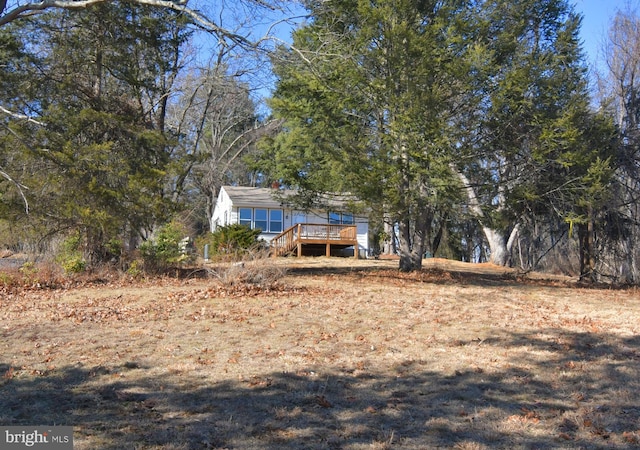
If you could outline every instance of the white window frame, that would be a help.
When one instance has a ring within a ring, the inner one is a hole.
[[[238,223],[241,224],[248,225],[252,229],[260,228],[263,233],[281,233],[284,229],[284,210],[275,208],[265,208],[243,207],[238,207]],[[256,211],[265,211],[266,215],[266,220],[256,220]],[[278,212],[280,213],[280,220],[273,220],[273,214]],[[261,226],[256,226],[257,222],[261,223],[266,223],[266,229]],[[279,226],[280,230],[277,230],[272,226],[277,223]],[[246,211],[250,211],[250,220],[246,216]],[[245,216],[243,219],[243,210],[245,212]]]

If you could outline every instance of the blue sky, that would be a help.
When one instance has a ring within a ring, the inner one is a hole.
[[[590,63],[595,63],[602,53],[602,46],[607,34],[610,22],[617,10],[626,10],[628,6],[640,13],[640,0],[574,0],[576,7],[576,11],[583,14],[583,20],[581,34],[584,44],[584,48],[587,53]]]

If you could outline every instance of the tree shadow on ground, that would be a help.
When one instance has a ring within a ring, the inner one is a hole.
[[[287,267],[287,276],[349,276],[363,278],[377,278],[395,281],[401,279],[406,282],[425,283],[440,285],[460,285],[485,286],[517,287],[528,286],[578,287],[585,288],[593,287],[602,288],[602,286],[583,284],[579,285],[573,280],[568,279],[560,281],[550,274],[547,278],[539,274],[535,279],[527,274],[501,268],[474,272],[471,265],[469,270],[458,270],[435,268],[425,268],[419,271],[403,273],[398,269],[391,269],[387,267],[369,267],[356,265],[352,267],[333,267],[329,266],[305,267]]]
[[[383,357],[376,359],[378,367],[301,367],[293,373],[268,373],[243,379],[228,379],[218,382],[185,371],[179,374],[154,370],[134,363],[86,368],[81,366],[56,368],[40,373],[22,373],[5,363],[0,364],[0,423],[4,425],[74,425],[76,448],[120,449],[125,448],[201,449],[210,448],[275,449],[292,448],[454,448],[630,448],[640,444],[640,337],[621,338],[608,333],[574,333],[561,329],[548,329],[530,333],[505,334],[498,338],[458,343],[462,346],[492,346],[496,352],[527,346],[530,350],[504,368],[470,367],[450,373],[433,370],[433,361],[408,361],[386,365]]]

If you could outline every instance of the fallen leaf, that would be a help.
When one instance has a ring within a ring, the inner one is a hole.
[[[6,379],[10,379],[14,378],[15,374],[15,371],[13,367],[10,367],[5,373],[3,377]]]
[[[319,395],[314,398],[316,398],[316,402],[322,407],[327,408],[331,408],[332,406],[332,404],[326,399],[324,395]]]
[[[623,435],[625,442],[632,444],[638,444],[640,443],[640,439],[636,433],[628,432],[624,432]]]

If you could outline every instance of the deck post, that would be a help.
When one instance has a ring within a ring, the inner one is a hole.
[[[330,252],[331,245],[328,239],[327,238],[326,247],[326,256],[329,257],[331,256],[331,250]]]

